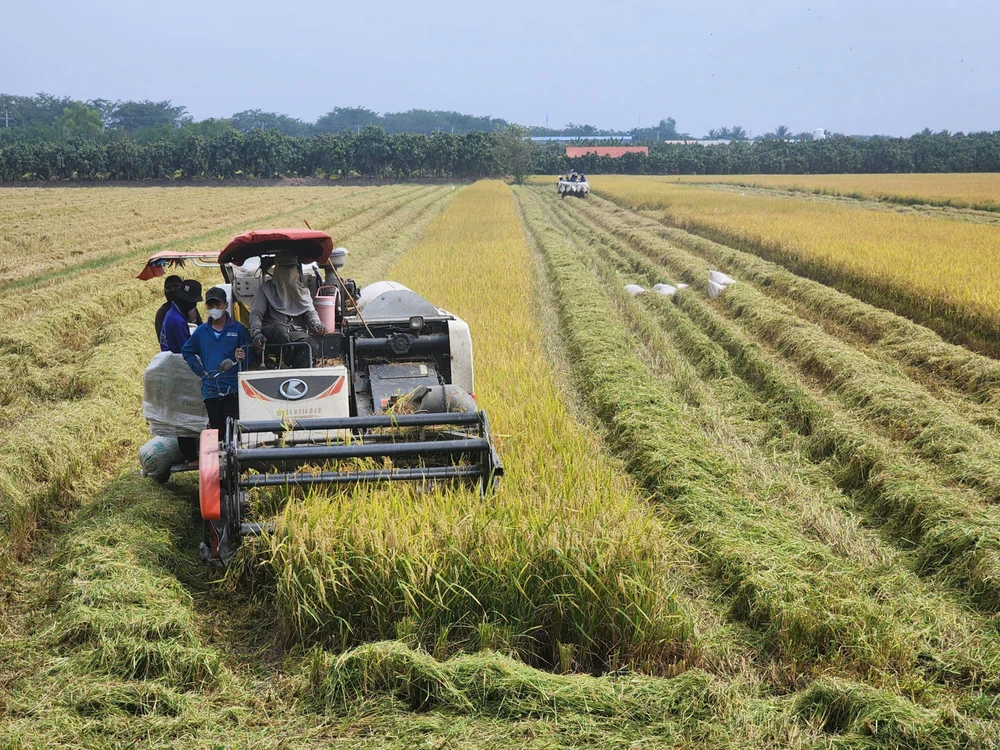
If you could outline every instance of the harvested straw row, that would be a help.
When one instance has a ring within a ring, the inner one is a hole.
[[[863,419],[881,429],[888,437],[906,442],[921,456],[940,465],[952,481],[978,488],[989,502],[1000,500],[1000,469],[996,464],[996,456],[1000,454],[1000,440],[978,425],[971,424],[919,385],[900,375],[897,369],[866,357],[813,324],[802,320],[782,304],[768,298],[749,284],[735,285],[720,301],[744,328],[777,347],[783,355],[795,361],[805,374],[817,378],[829,389],[837,393],[848,408],[855,409]],[[701,259],[659,237],[645,228],[600,215],[601,208],[588,206],[584,210],[600,225],[643,251],[669,263],[687,279],[705,278],[710,266]]]
[[[1000,524],[992,510],[983,509],[970,494],[935,481],[936,469],[908,456],[909,451],[871,433],[863,424],[799,383],[792,374],[772,360],[733,324],[697,295],[678,294],[675,305],[729,353],[733,369],[765,400],[767,411],[807,438],[802,452],[829,472],[838,486],[859,500],[887,535],[905,549],[915,549],[914,570],[919,573],[940,572],[948,585],[962,590],[988,612],[1000,608]],[[630,264],[651,262],[613,238],[603,237],[614,257],[627,257]],[[678,269],[669,267],[669,271],[653,264],[652,275],[647,282]],[[686,352],[689,357],[700,357],[699,351]]]
[[[527,193],[522,193],[527,220],[549,260],[572,351],[576,352],[577,378],[597,411],[610,426],[614,443],[627,457],[630,469],[672,510],[689,525],[734,614],[766,636],[766,647],[792,671],[808,671],[813,664],[836,664],[872,679],[890,679],[894,670],[924,670],[919,653],[934,653],[932,673],[958,668],[982,676],[992,674],[991,630],[975,618],[965,618],[955,648],[941,649],[933,645],[956,635],[954,616],[962,617],[958,606],[923,587],[916,578],[890,566],[876,572],[863,560],[840,554],[799,531],[795,498],[811,491],[807,484],[796,490],[796,479],[787,477],[787,466],[768,466],[768,459],[730,443],[712,447],[712,421],[725,416],[707,413],[703,419],[685,411],[624,352],[632,349],[631,341],[603,300],[604,293],[560,234]],[[886,594],[874,602],[869,595],[874,586]],[[858,622],[864,622],[865,636],[859,638]]]
[[[646,294],[639,297],[641,304],[656,316],[658,333],[675,342],[677,348],[685,353],[700,375],[707,378],[725,377],[731,373],[724,351],[716,344],[694,323],[661,295]],[[633,252],[620,240],[607,232],[599,231],[576,212],[553,203],[549,208],[557,214],[568,235],[573,236],[588,236],[600,257],[613,263],[623,276],[623,283],[641,280],[647,289],[672,277],[663,269],[641,254]],[[623,309],[628,314],[635,315],[634,306],[627,306]],[[610,283],[613,277],[605,276],[605,280]]]
[[[853,206],[777,196],[739,195],[727,191],[651,182],[643,178],[616,179],[612,176],[596,181],[595,190],[628,207],[647,210],[660,221],[760,255],[802,275],[836,287],[865,300],[925,324],[950,339],[994,356],[999,353],[1000,309],[993,280],[998,277],[995,267],[1000,231],[998,227],[868,210]]]
[[[20,371],[34,372],[42,365],[35,359],[43,353],[57,358],[53,364],[75,373],[73,390],[35,396],[18,393],[4,412],[8,425],[31,425],[30,429],[8,429],[0,435],[0,536],[3,540],[1,559],[14,560],[30,551],[37,530],[59,517],[83,493],[93,491],[141,443],[144,427],[140,413],[143,369],[157,349],[149,322],[162,297],[159,286],[134,280],[135,268],[125,264],[97,291],[65,305],[52,305],[29,331],[16,331],[10,335],[28,336],[0,357],[0,365],[10,365],[15,376]],[[399,213],[351,238],[358,258],[395,253],[409,244],[451,197],[450,189],[420,188],[429,198],[399,207]],[[44,343],[35,339],[42,329],[50,333],[49,339],[62,339],[67,352],[31,349]],[[217,277],[198,270],[205,282]],[[89,330],[76,327],[81,320],[89,322]],[[11,370],[0,369],[0,384]],[[77,325],[66,321],[76,315]]]
[[[837,174],[815,175],[782,175],[684,176],[681,182],[706,183],[722,183],[751,187],[758,187],[816,194],[838,196],[906,205],[926,205],[1000,212],[1000,174],[938,173],[934,174]]]
[[[122,261],[111,267],[71,275],[36,292],[17,294],[18,304],[9,299],[0,302],[0,315],[8,315],[11,321],[20,321],[30,314],[32,325],[12,325],[0,337],[0,424],[9,427],[26,419],[39,406],[62,400],[77,400],[86,396],[99,372],[82,366],[82,361],[101,340],[100,328],[125,316],[142,317],[137,310],[155,298],[162,299],[159,282],[138,282],[133,278],[145,259],[138,255],[132,263]],[[335,230],[342,239],[358,237],[364,242],[363,232],[375,231],[383,242],[389,243],[394,233],[406,230],[437,201],[443,201],[452,195],[450,189],[421,187],[399,199],[388,195],[381,205],[373,198],[345,210],[335,204],[309,214],[316,228]],[[217,251],[238,228],[228,228],[190,239],[183,249]],[[217,273],[206,274],[189,266],[185,272],[212,283],[218,278]],[[71,307],[51,302],[57,298],[75,300]],[[297,216],[279,218],[277,223],[290,223],[299,220]],[[41,329],[50,335],[39,336]]]
[[[666,227],[646,217],[633,215],[629,220],[655,233],[668,242],[687,249],[712,264],[728,268],[745,279],[767,287],[769,295],[810,311],[819,319],[842,326],[866,343],[885,361],[897,363],[922,376],[933,375],[941,382],[980,402],[996,407],[1000,402],[1000,363],[993,359],[944,341],[934,332],[903,317],[869,304],[817,282],[796,275],[781,266],[758,257],[677,229]]]

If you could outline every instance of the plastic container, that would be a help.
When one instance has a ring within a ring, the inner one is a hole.
[[[313,300],[316,311],[321,321],[328,331],[332,333],[336,328],[336,318],[339,299],[339,289],[335,286],[325,286],[318,289],[318,294]],[[325,290],[333,290],[333,294],[325,295],[321,294]]]
[[[344,266],[346,262],[346,256],[350,253],[347,249],[339,246],[332,251],[329,260],[333,267],[338,270]]]

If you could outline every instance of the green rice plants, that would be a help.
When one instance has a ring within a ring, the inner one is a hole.
[[[507,468],[501,493],[484,501],[462,489],[415,493],[401,487],[311,497],[287,507],[261,559],[273,587],[287,640],[293,643],[319,643],[336,649],[401,635],[431,651],[446,654],[478,645],[486,626],[500,628],[506,645],[523,659],[542,666],[602,671],[629,665],[657,672],[682,671],[703,659],[688,602],[671,581],[672,572],[690,553],[669,526],[649,511],[629,483],[599,451],[593,439],[570,418],[544,355],[533,308],[530,255],[508,187],[488,182],[463,190],[390,274],[469,322],[475,336],[479,402],[487,409]]]

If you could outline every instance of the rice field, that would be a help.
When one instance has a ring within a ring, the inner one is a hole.
[[[9,191],[19,207],[0,217],[0,237],[16,237],[7,222],[55,237],[80,235],[81,259],[67,274],[51,263],[17,275],[17,257],[35,263],[40,245],[6,250],[13,269],[0,310],[11,321],[0,343],[0,746],[217,746],[500,747],[990,748],[1000,746],[1000,468],[1000,364],[836,283],[806,278],[773,253],[676,220],[674,209],[735,223],[749,215],[737,193],[597,177],[594,189],[615,199],[559,200],[550,184],[299,189],[124,191],[120,189]],[[134,456],[146,432],[140,416],[141,372],[156,347],[149,322],[160,300],[159,284],[135,281],[143,256],[159,247],[217,250],[230,234],[263,222],[295,226],[305,219],[351,249],[347,270],[360,282],[398,280],[468,321],[473,333],[479,402],[488,412],[507,472],[501,492],[485,499],[461,489],[316,492],[261,498],[259,508],[272,507],[275,532],[250,544],[222,579],[196,563],[195,479],[182,476],[161,487],[138,477]],[[625,292],[625,284],[689,283],[672,297]],[[709,268],[737,279],[715,300],[705,293]],[[114,211],[120,208],[162,218],[140,230]],[[805,233],[809,221],[791,211],[783,218]],[[699,203],[702,191],[734,204]]]
[[[840,196],[908,205],[927,205],[1000,212],[1000,173],[947,173],[942,174],[867,174],[799,175],[709,175],[680,177],[682,183],[725,183],[745,186],[770,188],[823,195]]]
[[[787,196],[740,193],[686,185],[651,177],[597,176],[591,182],[597,192],[626,207],[636,209],[674,227],[755,253],[800,274],[840,289],[866,301],[914,319],[954,340],[995,356],[1000,353],[1000,305],[995,284],[1000,249],[1000,227],[990,225],[872,210],[863,206],[806,200],[791,194]]]

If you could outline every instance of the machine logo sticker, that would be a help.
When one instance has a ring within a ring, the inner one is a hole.
[[[303,380],[296,378],[291,378],[281,383],[279,390],[282,396],[289,400],[297,400],[302,398],[308,393],[308,386]]]

